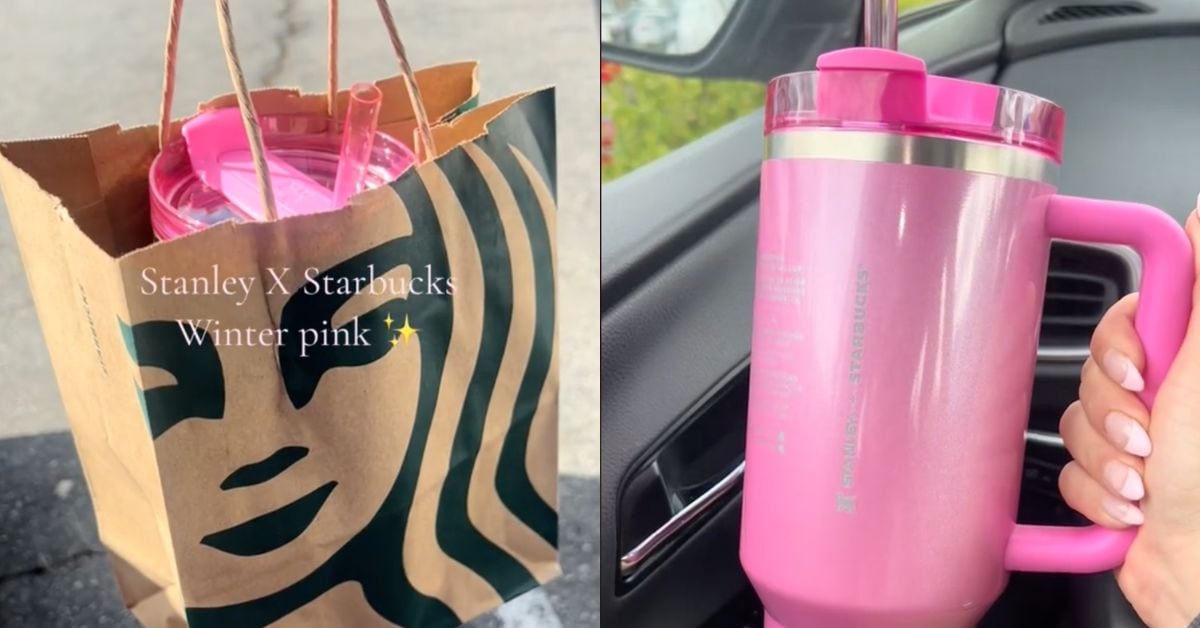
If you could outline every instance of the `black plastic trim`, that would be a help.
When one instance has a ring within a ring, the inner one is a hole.
[[[609,310],[641,282],[709,234],[715,226],[757,199],[762,148],[762,113],[760,109],[718,130],[602,187],[601,262],[601,313]]]
[[[1050,22],[1044,22],[1043,18],[1060,7],[1079,4],[1100,5],[1130,5],[1130,0],[1037,0],[1027,4],[1013,13],[1004,29],[1006,63],[1066,49],[1094,44],[1145,38],[1200,35],[1200,3],[1193,0],[1137,0],[1136,4],[1147,7],[1146,13]]]
[[[899,46],[902,51],[925,59],[930,73],[945,75],[962,75],[996,63],[1003,50],[1003,32],[1009,16],[1027,0],[969,0],[949,6],[928,18],[904,24],[900,34]]]

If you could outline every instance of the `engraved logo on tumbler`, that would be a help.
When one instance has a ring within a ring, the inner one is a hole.
[[[843,429],[843,444],[841,486],[836,495],[836,511],[845,514],[854,514],[857,506],[854,491],[856,466],[858,454],[859,410],[861,398],[863,360],[865,347],[867,302],[869,286],[869,272],[860,264],[857,270],[848,376],[848,400]]]
[[[752,420],[747,434],[748,446],[766,446],[782,457],[787,455],[789,441],[787,431],[799,411],[801,394],[803,390],[801,379],[794,366],[795,356],[803,351],[803,333],[794,327],[794,315],[775,318],[764,317],[754,331],[756,339],[755,364],[757,418]],[[780,305],[794,310],[803,304],[806,292],[806,282],[803,264],[789,263],[781,253],[760,253],[757,259],[755,299],[763,302]]]

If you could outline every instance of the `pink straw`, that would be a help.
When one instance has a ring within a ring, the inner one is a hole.
[[[350,88],[349,93],[350,98],[346,114],[339,159],[333,194],[334,208],[344,207],[352,196],[364,190],[365,177],[377,128],[382,96],[381,90],[373,84],[357,83]]]

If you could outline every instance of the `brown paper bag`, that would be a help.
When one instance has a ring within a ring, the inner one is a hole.
[[[147,169],[158,148],[157,127],[99,129],[72,137],[0,143],[0,181],[96,513],[101,539],[108,548],[125,602],[144,625],[240,626],[280,625],[450,627],[556,576],[557,370],[554,298],[554,105],[552,89],[518,95],[461,112],[476,93],[473,63],[416,72],[437,157],[409,171],[390,186],[361,194],[344,210],[265,223],[223,224],[171,242],[153,243],[148,218]],[[400,138],[412,137],[414,120],[404,79],[380,80],[385,106],[380,128]],[[323,98],[270,89],[253,95],[260,113],[321,111]]]

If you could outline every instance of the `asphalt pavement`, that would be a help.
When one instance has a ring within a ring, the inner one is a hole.
[[[479,626],[597,626],[599,430],[599,281],[598,46],[595,3],[590,0],[391,0],[396,20],[415,68],[472,58],[481,62],[482,101],[517,91],[553,84],[557,86],[559,229],[558,300],[561,367],[560,432],[560,537],[564,577],[475,622]],[[87,494],[7,216],[0,220],[0,521],[0,626],[134,626],[119,600],[106,555],[98,541]],[[0,17],[0,139],[15,139],[72,133],[116,122],[129,126],[153,122],[158,104],[167,0],[117,0],[75,3],[67,0],[7,0]],[[321,92],[325,79],[325,2],[318,0],[234,0],[231,4],[239,53],[250,87],[283,86]],[[186,1],[180,39],[176,112],[188,112],[196,102],[230,91],[211,2]],[[373,1],[341,1],[340,78],[343,85],[394,74],[398,71]]]

